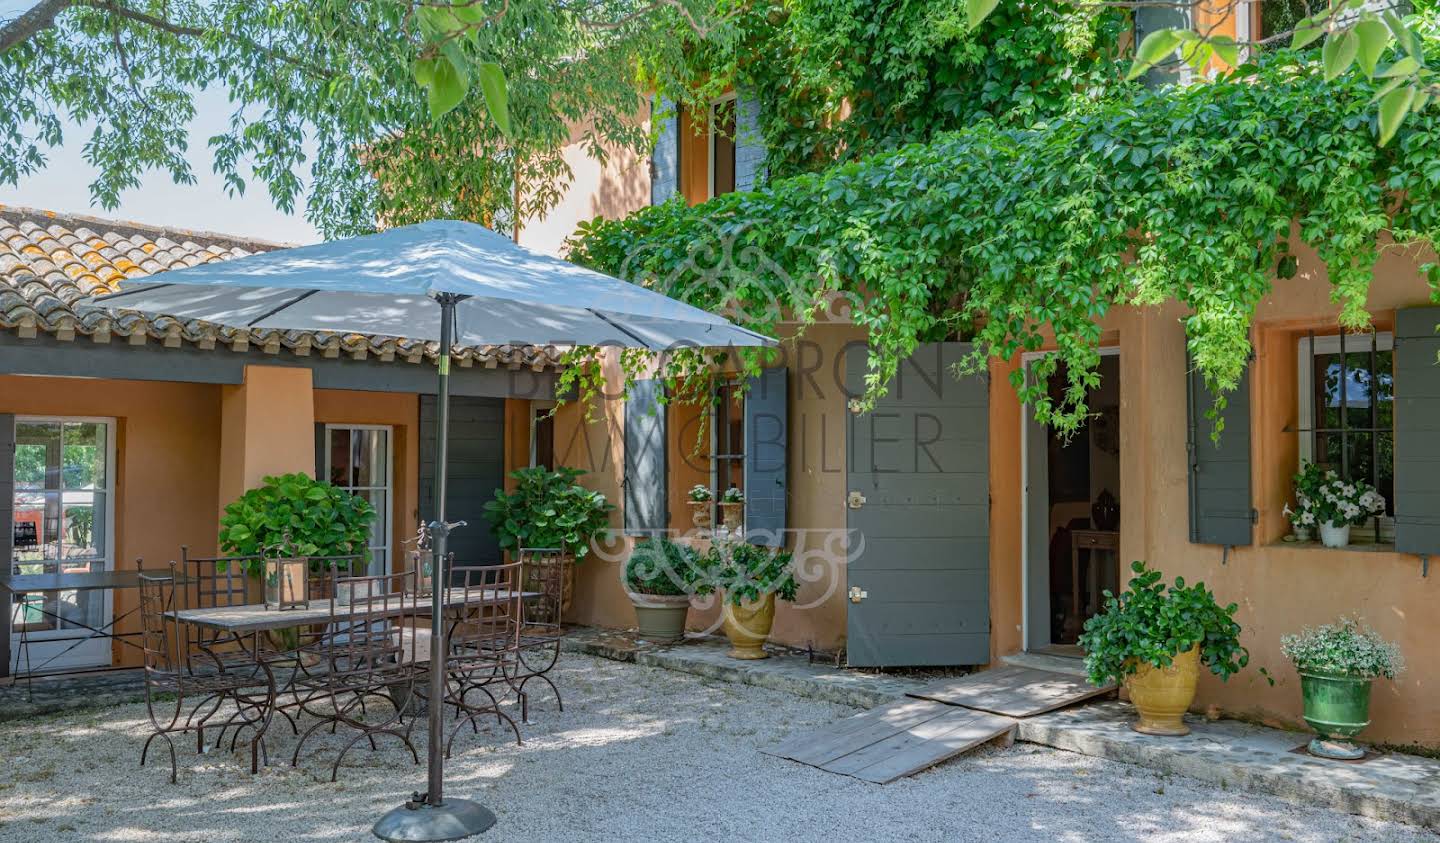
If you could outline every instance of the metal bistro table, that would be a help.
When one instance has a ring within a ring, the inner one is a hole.
[[[9,639],[11,620],[6,616],[3,627],[5,656],[4,673],[14,680],[23,674],[27,682],[27,694],[32,693],[31,677],[86,642],[100,638],[112,639],[143,652],[142,647],[127,639],[140,636],[140,632],[116,632],[120,623],[138,612],[138,606],[98,627],[58,615],[45,609],[43,605],[35,609],[43,616],[69,625],[86,634],[56,638],[45,638],[46,642],[72,642],[63,650],[54,654],[38,665],[31,663],[28,623],[21,626],[12,658]],[[9,596],[4,600],[7,610],[27,595],[73,591],[109,591],[138,588],[141,571],[133,570],[32,574],[16,574],[11,571],[0,573],[0,591]],[[150,576],[170,576],[170,570],[151,569],[142,572]],[[114,666],[84,669],[88,672],[123,669]],[[19,669],[22,656],[26,665],[23,673]]]
[[[238,633],[253,633],[301,626],[326,624],[333,619],[345,620],[350,616],[344,612],[331,613],[331,600],[310,600],[304,608],[282,610],[268,609],[262,604],[248,604],[240,606],[172,610],[165,614],[181,622],[217,630]],[[489,605],[498,605],[516,598],[513,592],[488,589],[483,591],[469,590],[469,600],[463,588],[447,588],[442,596],[444,608],[483,607]],[[402,599],[390,605],[386,611],[393,616],[430,614],[431,598],[429,594],[405,594]],[[537,592],[522,592],[518,594],[521,600],[542,596]]]

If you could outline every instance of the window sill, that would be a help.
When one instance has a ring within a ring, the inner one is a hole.
[[[1394,542],[1353,542],[1345,547],[1337,548],[1326,547],[1323,543],[1317,540],[1305,541],[1296,541],[1284,539],[1270,543],[1268,547],[1282,547],[1298,549],[1338,552],[1387,553],[1396,553]]]

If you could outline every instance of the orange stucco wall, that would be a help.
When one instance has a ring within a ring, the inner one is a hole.
[[[261,484],[264,477],[289,473],[313,473],[315,468],[314,410],[312,394],[312,375],[308,369],[270,366],[245,366],[243,384],[220,386],[222,423],[221,428],[219,488],[222,508],[248,490]]]

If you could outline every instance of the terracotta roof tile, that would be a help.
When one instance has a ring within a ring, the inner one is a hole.
[[[113,336],[153,338],[170,348],[186,343],[202,348],[252,346],[274,353],[286,352],[302,355],[369,357],[410,362],[433,361],[438,355],[438,343],[381,336],[243,328],[122,311],[111,313],[98,308],[72,309],[76,300],[104,289],[118,289],[125,280],[143,278],[176,268],[198,265],[288,247],[280,244],[204,232],[169,229],[122,221],[0,205],[0,329],[14,331],[25,337],[44,331],[66,340],[85,335],[103,343]],[[454,348],[452,355],[461,365],[554,368],[561,354],[555,347],[501,346]]]

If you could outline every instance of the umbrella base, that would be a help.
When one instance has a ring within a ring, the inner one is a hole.
[[[458,840],[487,831],[496,823],[496,816],[488,809],[473,800],[447,798],[442,806],[436,807],[424,804],[407,803],[388,812],[373,827],[373,834],[382,840],[399,842],[448,841]]]

